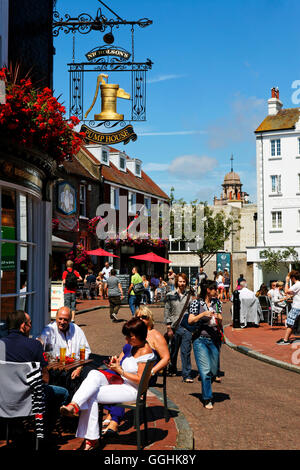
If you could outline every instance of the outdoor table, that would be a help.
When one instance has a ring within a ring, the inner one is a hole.
[[[93,359],[87,359],[83,360],[74,360],[73,362],[67,363],[63,363],[58,360],[49,363],[47,367],[49,371],[51,370],[68,371],[87,364],[93,362]]]
[[[80,385],[83,379],[82,374],[74,379],[71,378],[72,371],[81,366],[86,366],[92,363],[94,359],[88,359],[84,360],[76,360],[70,363],[63,363],[58,360],[49,363],[47,367],[49,374],[49,384],[54,385],[60,386],[66,388],[70,393],[72,395]]]

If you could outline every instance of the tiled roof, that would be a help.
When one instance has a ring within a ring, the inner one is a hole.
[[[276,115],[268,115],[256,130],[255,133],[276,130],[291,129],[295,128],[295,125],[299,119],[300,115],[300,108],[291,108],[287,109],[283,109],[279,111]]]
[[[166,199],[169,199],[169,196],[163,191],[159,187],[145,172],[141,171],[141,177],[136,177],[131,171],[127,169],[126,173],[119,170],[111,161],[109,166],[103,165],[102,164],[101,173],[104,179],[105,180],[114,183],[122,185],[134,190],[140,191],[144,193],[148,193],[154,196]]]
[[[84,152],[92,162],[98,166],[101,165],[101,176],[107,181],[124,186],[128,187],[128,189],[136,190],[144,193],[148,193],[154,196],[169,200],[169,197],[145,172],[141,171],[141,177],[136,177],[131,171],[127,169],[126,172],[119,170],[111,161],[108,167],[108,165],[101,164],[89,149],[83,146],[83,150]],[[94,179],[93,175],[89,173],[87,169],[77,160],[73,162],[65,162],[64,166],[67,172],[78,174]],[[121,151],[109,146],[108,149],[110,153],[115,153]],[[131,158],[126,155],[127,159]]]
[[[86,169],[77,158],[76,156],[73,156],[73,159],[70,161],[64,161],[63,165],[66,172],[66,173],[71,174],[78,175],[80,176],[98,181],[100,181]]]

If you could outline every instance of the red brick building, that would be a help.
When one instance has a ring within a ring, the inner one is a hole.
[[[169,204],[169,196],[142,170],[142,160],[130,157],[123,152],[111,147],[90,144],[83,147],[72,163],[66,162],[61,170],[61,177],[56,183],[53,207],[53,219],[54,235],[75,245],[81,243],[87,251],[100,246],[120,257],[110,259],[121,274],[128,272],[135,263],[129,256],[153,251],[162,257],[167,257],[168,243],[160,239],[129,239],[120,241],[119,236],[121,230],[129,226],[130,222],[135,218],[138,205],[143,206],[142,210],[150,216],[152,204]],[[108,204],[110,208],[114,210],[116,215],[116,235],[106,239],[98,239],[95,230],[91,230],[91,221],[97,216],[97,207],[102,204]],[[53,243],[53,263],[60,271],[65,259],[66,248],[62,257],[62,249]],[[92,263],[100,269],[107,259],[105,258],[91,257]],[[126,214],[122,205],[122,228],[120,224],[120,203],[122,196],[127,198]],[[151,267],[139,263],[143,272],[149,272]],[[164,269],[164,264],[158,267],[158,272],[162,273]]]

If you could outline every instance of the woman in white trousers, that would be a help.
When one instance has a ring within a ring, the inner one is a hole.
[[[98,403],[105,404],[113,404],[125,401],[134,401],[137,396],[137,391],[147,360],[155,359],[155,355],[146,340],[147,334],[147,328],[144,322],[138,318],[132,318],[122,327],[122,332],[126,338],[127,343],[119,357],[113,356],[109,364],[109,368],[123,378],[123,384],[109,384],[108,380],[104,374],[97,370],[92,370],[74,395],[72,401],[69,405],[61,407],[61,414],[68,416],[79,416],[79,420],[76,437],[85,438],[79,450],[91,450],[96,448],[99,444],[99,421]]]

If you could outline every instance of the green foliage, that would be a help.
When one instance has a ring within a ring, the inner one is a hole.
[[[232,232],[237,232],[241,229],[239,217],[227,216],[224,211],[215,212],[208,206],[207,202],[201,202],[197,199],[188,203],[193,206],[193,230],[196,230],[195,215],[195,208],[197,204],[204,204],[204,215],[203,219],[204,227],[204,240],[202,248],[199,249],[194,252],[199,256],[200,262],[200,266],[204,266],[217,252],[224,249],[224,244],[229,238]],[[177,200],[174,198],[174,187],[171,188],[170,199],[172,204],[180,204],[183,208],[187,203],[182,198]],[[171,231],[174,225],[174,221],[171,215]]]
[[[282,266],[284,266],[289,272],[289,265],[291,262],[296,263],[298,260],[298,252],[292,247],[281,250],[273,250],[269,248],[261,251],[259,256],[266,261],[261,262],[263,269],[267,272],[272,272],[279,273]]]

